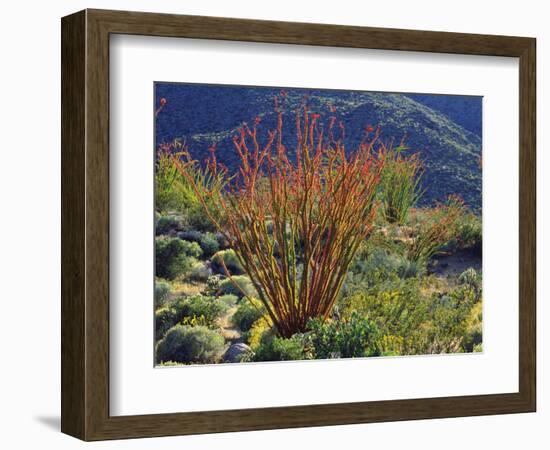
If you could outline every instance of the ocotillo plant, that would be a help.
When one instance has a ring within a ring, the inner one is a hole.
[[[272,323],[282,337],[289,337],[295,333],[305,331],[310,318],[318,317],[324,320],[328,317],[341,289],[350,264],[360,244],[371,233],[375,211],[375,196],[383,163],[373,150],[378,134],[351,153],[346,153],[342,139],[334,137],[333,129],[336,119],[333,115],[324,125],[319,115],[310,113],[305,107],[296,113],[296,158],[289,157],[283,136],[283,114],[277,106],[277,128],[269,133],[262,145],[258,133],[260,118],[256,119],[252,128],[244,124],[233,139],[234,146],[240,158],[240,166],[237,174],[232,178],[217,164],[214,151],[208,163],[208,170],[212,180],[224,179],[226,189],[211,189],[209,184],[193,182],[198,163],[189,157],[184,161],[176,158],[175,163],[180,171],[191,183],[205,206],[205,211],[227,239],[253,283]]]
[[[405,155],[406,148],[402,145],[394,148],[390,146],[383,149],[380,156],[385,160],[384,168],[381,179],[380,188],[380,195],[382,202],[384,216],[387,222],[392,223],[404,224],[406,222],[409,210],[418,200],[421,195],[420,181],[423,171],[418,153],[410,155]]]

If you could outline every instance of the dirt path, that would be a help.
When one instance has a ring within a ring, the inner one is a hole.
[[[223,337],[232,344],[238,343],[243,341],[242,332],[232,323],[231,318],[237,309],[237,307],[235,306],[226,311],[228,312],[217,321],[220,327],[220,331]]]

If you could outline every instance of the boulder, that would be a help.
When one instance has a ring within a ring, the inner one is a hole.
[[[247,345],[243,343],[237,343],[231,345],[225,353],[223,358],[224,362],[237,363],[241,361],[243,357],[252,353],[252,349]]]

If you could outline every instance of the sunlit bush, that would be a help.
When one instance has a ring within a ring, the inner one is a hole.
[[[468,319],[476,300],[474,292],[468,287],[460,287],[445,295],[441,296],[433,308],[431,321],[431,325],[426,332],[427,349],[424,351],[427,353],[452,353],[465,351],[469,351],[465,346],[468,335]]]
[[[473,307],[477,308],[475,291],[468,286],[460,286],[445,293],[423,293],[419,279],[410,279],[397,283],[393,289],[387,291],[374,289],[370,292],[360,292],[342,301],[342,317],[352,314],[369,317],[376,325],[379,330],[381,338],[380,344],[382,352],[386,354],[424,354],[472,351],[472,346],[482,338],[475,333],[481,333],[481,316],[477,315]]]
[[[160,145],[157,152],[155,176],[155,206],[158,211],[166,212],[169,211],[176,211],[184,216],[185,220],[190,227],[203,231],[214,231],[214,226],[207,214],[204,213],[202,203],[199,199],[188,178],[182,176],[175,163],[175,159],[182,155],[186,148],[185,143],[178,140],[171,143]],[[204,173],[197,169],[189,167],[189,174],[196,182],[200,182]]]
[[[381,354],[383,356],[398,356],[404,354],[404,338],[401,336],[385,335],[380,338],[379,343]]]
[[[482,251],[482,223],[481,218],[473,213],[469,212],[461,217],[457,225],[457,244],[459,248],[470,250],[475,254],[481,257]]]
[[[218,292],[220,295],[231,294],[240,297],[246,296],[247,297],[256,297],[257,293],[251,281],[247,276],[243,275],[239,275],[228,278],[221,281],[219,285]]]
[[[216,299],[220,302],[225,304],[230,307],[234,306],[238,301],[239,299],[240,298],[235,295],[231,294],[226,294],[221,296]]]
[[[202,325],[212,328],[216,328],[216,322],[229,308],[228,304],[216,298],[200,295],[181,298],[170,302],[164,306],[155,310],[155,339],[158,340],[162,338],[168,329],[179,323],[183,323],[189,325]]]
[[[265,309],[261,301],[253,298],[247,298],[243,299],[232,317],[232,322],[241,329],[240,330],[245,332],[249,330],[255,322],[265,314]]]
[[[168,361],[157,364],[157,365],[163,367],[177,367],[182,365],[182,363],[180,363],[172,361]]]
[[[415,262],[410,261],[397,250],[393,252],[385,248],[378,247],[370,249],[356,258],[349,271],[342,292],[344,297],[350,296],[358,292],[364,292],[376,286],[380,287],[392,285],[400,280],[419,276],[424,272],[424,267]]]
[[[459,275],[458,280],[461,284],[468,286],[477,294],[475,295],[480,297],[482,288],[482,278],[481,273],[478,273],[475,269],[470,267],[464,271]]]
[[[203,363],[201,364],[215,363],[219,361],[224,351],[224,338],[215,331],[203,326],[196,326],[176,325],[168,330],[164,337],[158,343],[156,347],[156,358],[158,363],[169,361],[183,363]]]
[[[308,339],[314,350],[316,359],[346,358],[355,357],[375,356],[380,354],[380,350],[378,342],[379,334],[378,330],[375,324],[367,318],[360,316],[354,311],[348,319],[335,321],[329,321],[324,323],[318,319],[312,319],[308,325],[309,330]]]
[[[155,282],[154,292],[155,304],[155,308],[163,306],[170,296],[171,287],[169,283],[163,280],[157,279]]]
[[[463,345],[466,351],[482,351],[475,349],[482,345],[482,302],[478,301],[472,308],[469,313],[468,317],[466,319],[466,332],[464,340]]]
[[[226,312],[228,308],[227,304],[214,297],[204,296],[200,294],[180,299],[174,303],[172,307],[176,310],[179,318],[190,317],[203,317],[206,325],[213,327],[217,319]]]
[[[176,146],[177,144],[164,144],[160,146],[157,152],[155,176],[155,209],[164,212],[179,208],[185,201],[185,199],[177,188],[177,184],[181,177],[178,172],[176,167],[173,162],[172,155],[178,152]]]
[[[263,340],[274,337],[275,335],[273,328],[269,321],[265,318],[262,318],[253,323],[250,329],[246,334],[246,340],[249,346],[255,351],[259,347]]]
[[[214,254],[211,260],[213,270],[221,274],[226,274],[226,268],[230,275],[240,275],[244,273],[244,270],[234,250],[232,249],[225,250],[221,250]]]
[[[283,338],[275,336],[269,336],[269,338],[263,339],[259,346],[256,349],[253,357],[254,361],[281,361],[300,360],[311,359],[312,355],[308,353],[306,346],[306,341],[303,335],[296,334],[290,338]]]
[[[178,323],[179,319],[178,311],[176,309],[169,306],[165,306],[160,308],[155,311],[155,339],[156,341],[160,340],[171,327]]]
[[[211,270],[205,263],[201,262],[196,262],[189,271],[188,276],[191,280],[203,282],[207,281],[212,274]]]
[[[224,279],[223,275],[218,274],[214,274],[214,275],[209,276],[206,281],[206,288],[204,289],[204,293],[209,296],[218,295],[220,289],[220,285]]]
[[[360,291],[353,295],[342,300],[342,315],[345,317],[355,313],[361,316],[368,316],[375,324],[379,330],[381,336],[393,336],[401,339],[398,346],[386,346],[382,351],[393,352],[414,353],[418,350],[427,347],[423,334],[423,326],[430,321],[430,310],[432,302],[430,298],[421,294],[418,280],[413,278],[388,285],[384,291],[384,286],[379,285],[369,291]]]
[[[416,204],[421,195],[421,191],[420,182],[422,174],[422,168],[418,154],[405,155],[407,149],[402,146],[393,148],[389,147],[380,152],[380,157],[384,159],[385,164],[382,173],[379,191],[383,207],[382,211],[387,222],[392,223],[404,224],[407,220],[409,209]]]
[[[450,197],[446,204],[431,209],[425,212],[425,220],[419,222],[411,234],[410,240],[406,241],[407,245],[406,256],[409,261],[427,264],[430,259],[441,251],[443,247],[456,237],[458,232],[458,223],[464,212],[464,206],[462,201],[455,197]]]

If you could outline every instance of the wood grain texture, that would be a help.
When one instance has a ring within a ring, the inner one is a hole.
[[[61,341],[62,363],[61,378],[62,388],[61,427],[62,431],[80,437],[84,435],[85,428],[83,412],[85,408],[85,327],[86,323],[84,310],[85,304],[85,212],[84,204],[85,192],[85,63],[85,12],[80,12],[62,19],[62,124],[61,135],[62,149],[61,172],[62,177],[61,190],[62,270],[61,286],[62,290],[62,320]]]
[[[88,10],[63,18],[62,25],[62,342],[62,431],[85,440],[111,439],[360,423],[535,411],[536,402],[535,259],[536,238],[535,221],[535,39],[527,38],[277,22],[115,11]],[[520,333],[519,392],[506,394],[301,406],[223,411],[113,417],[109,416],[109,35],[113,33],[274,43],[520,57],[520,198],[519,327]]]
[[[519,347],[520,391],[531,405],[532,409],[536,410],[536,41],[531,39],[520,57],[520,94],[519,117],[520,121],[519,144],[519,178],[520,182],[519,191],[519,285]]]

